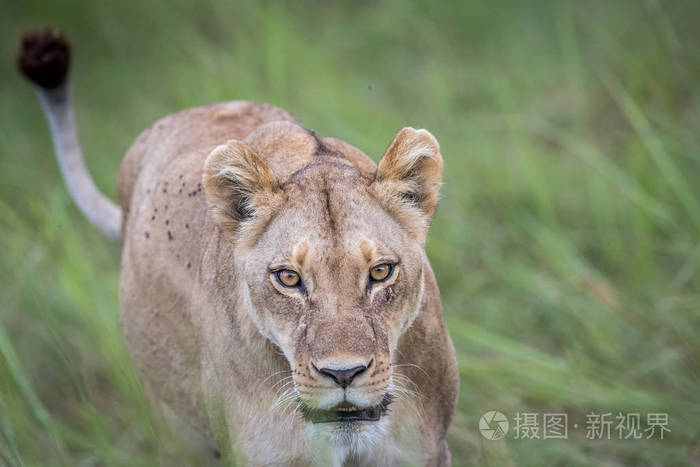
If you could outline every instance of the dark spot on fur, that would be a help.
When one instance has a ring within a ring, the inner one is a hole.
[[[189,228],[189,224],[187,222],[185,225],[185,228]]]
[[[165,211],[166,210],[168,209],[168,205],[166,204],[164,207]]]
[[[152,215],[151,220],[155,220],[155,215]]]
[[[180,176],[179,174],[179,179],[182,179],[183,177],[182,173]]]
[[[413,205],[418,206],[424,201],[423,197],[421,197],[419,193],[413,192],[404,192],[400,194],[400,196],[403,200]]]
[[[147,240],[150,236],[148,231],[146,231],[145,233],[145,237]]]
[[[325,154],[328,152],[327,150],[320,139],[317,135],[315,131],[316,130],[310,129],[312,130],[307,130],[309,134],[313,137],[316,145],[316,148],[314,152],[314,155],[320,155]]]
[[[221,454],[219,450],[218,449],[214,449],[213,454],[216,459],[220,459],[221,458]]]
[[[187,264],[187,269],[190,269],[191,265],[191,264],[189,261]]]
[[[170,241],[173,240],[174,237],[173,236],[170,230],[168,230],[167,235],[168,233],[168,238]]]
[[[330,202],[330,193],[327,187],[325,187],[322,192],[325,198],[325,205],[327,213],[328,222],[331,232],[335,232],[336,228],[335,223],[332,212]]]
[[[163,188],[162,193],[167,193],[167,189],[165,188]]]
[[[165,225],[169,225],[169,220],[167,219],[166,218]]]
[[[158,210],[157,208],[156,208],[154,208],[154,212],[156,212],[157,214]]]

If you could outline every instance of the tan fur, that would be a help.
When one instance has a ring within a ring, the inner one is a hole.
[[[405,128],[396,135],[378,167],[359,150],[337,139],[316,137],[278,107],[246,102],[233,102],[197,108],[166,117],[144,132],[127,154],[120,171],[119,192],[124,214],[121,290],[121,316],[129,347],[152,399],[174,417],[181,433],[201,433],[202,444],[210,446],[211,457],[200,460],[203,465],[214,461],[214,445],[228,458],[246,465],[449,465],[445,435],[455,406],[458,380],[453,347],[445,328],[438,288],[422,245],[437,202],[442,166],[438,143],[427,131]],[[376,405],[388,391],[396,400],[378,422],[356,422],[351,431],[336,424],[310,424],[296,409],[299,399],[310,407],[329,408],[346,398],[359,407]],[[344,391],[317,368],[361,365],[369,365]],[[303,280],[305,290],[285,289],[274,277],[275,268],[294,269]],[[386,283],[368,284],[369,268],[387,261],[398,263]]]

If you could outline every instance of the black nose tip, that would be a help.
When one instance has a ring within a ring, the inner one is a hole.
[[[354,378],[358,375],[364,372],[367,368],[367,366],[362,365],[351,368],[345,369],[338,369],[324,368],[318,369],[319,372],[326,375],[330,377],[339,385],[344,388],[350,385]]]

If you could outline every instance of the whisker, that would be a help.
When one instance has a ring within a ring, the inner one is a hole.
[[[295,416],[299,409],[301,405],[297,398],[296,406],[295,404],[294,408],[291,411],[287,416],[287,420],[288,430],[291,430],[292,427],[294,422]]]
[[[420,366],[415,364],[407,363],[391,363],[390,366],[393,367],[397,368],[402,367],[408,367],[415,368],[419,370],[425,374],[425,376],[429,377],[429,374]]]
[[[275,394],[278,394],[286,388],[291,384],[292,384],[293,386],[294,382],[293,380],[288,380],[278,388],[275,392]]]
[[[294,380],[292,376],[288,376],[286,377],[281,379],[270,386],[270,389],[274,389],[274,388],[279,386],[282,387],[287,383]]]
[[[298,394],[295,387],[293,386],[284,391],[276,400],[271,406],[271,410],[276,409],[298,398]],[[285,383],[285,386],[290,383],[291,382]],[[278,392],[284,388],[285,387],[279,389]]]
[[[260,385],[262,385],[266,382],[271,378],[281,373],[291,373],[291,370],[283,370],[275,372],[274,372],[267,377],[262,381],[258,384]]]
[[[416,417],[420,417],[420,411],[419,409],[420,401],[417,401],[404,391],[404,389],[394,385],[391,385],[388,392],[397,400],[405,402],[405,404],[413,413]]]
[[[418,385],[408,376],[395,370],[392,375],[388,390],[388,392],[399,400],[404,401],[412,410],[416,416],[420,416],[420,408],[422,405],[422,400],[423,396]],[[409,384],[413,388],[408,388]]]
[[[412,385],[416,392],[420,392],[420,388],[418,386],[411,378],[406,375],[399,373],[395,373],[391,376],[393,377],[398,381]],[[408,388],[406,387],[406,389],[410,389]]]

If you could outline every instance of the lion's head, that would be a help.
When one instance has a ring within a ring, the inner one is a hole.
[[[395,136],[375,171],[373,164],[361,168],[346,154],[349,147],[331,139],[318,140],[311,132],[274,149],[233,140],[215,149],[205,163],[204,186],[207,198],[219,226],[235,246],[237,284],[248,313],[262,334],[282,350],[292,372],[291,396],[301,401],[311,421],[377,420],[399,386],[392,365],[399,338],[411,324],[419,311],[424,285],[424,246],[427,230],[437,202],[443,162],[436,139],[428,131],[404,128]],[[291,175],[279,180],[269,164],[270,152],[293,152],[295,144],[307,145],[308,139],[317,145],[313,159]]]

